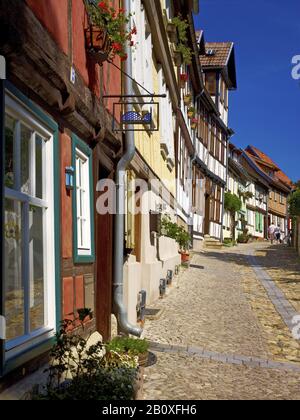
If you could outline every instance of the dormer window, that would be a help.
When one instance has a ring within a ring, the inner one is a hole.
[[[214,49],[209,49],[206,51],[206,55],[209,56],[214,56],[216,53]]]

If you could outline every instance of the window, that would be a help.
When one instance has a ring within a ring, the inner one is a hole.
[[[34,339],[36,344],[39,340],[51,337],[56,324],[55,313],[55,257],[54,234],[54,153],[54,132],[57,128],[53,122],[51,130],[45,125],[41,116],[38,116],[9,93],[6,97],[5,120],[5,188],[4,217],[5,286],[4,284],[5,312],[7,325],[6,344],[7,357],[15,355],[22,349],[26,348]]]
[[[208,119],[209,119],[207,110],[201,104],[200,119],[200,135],[199,133],[200,140],[205,147],[209,146],[208,145],[209,131]]]
[[[213,120],[211,123],[211,132],[210,147],[210,151],[213,156],[215,156],[216,142],[216,124]]]
[[[227,154],[226,156],[227,148],[227,143],[226,134],[222,132],[222,136],[221,153],[221,161],[224,166],[226,166]]]
[[[91,262],[95,261],[94,260],[93,213],[93,196],[92,187],[93,183],[92,170],[92,153],[88,146],[83,142],[79,140],[76,136],[73,136],[73,160],[75,171],[75,190],[73,196],[73,204],[74,208],[73,212],[74,222],[74,258],[76,263]]]
[[[205,76],[206,84],[206,88],[211,96],[216,96],[217,85],[216,80],[216,74],[213,72],[208,72],[210,73],[206,73],[206,78]]]
[[[262,233],[263,231],[263,214],[256,212],[256,231]]]
[[[211,195],[210,210],[210,221],[220,224],[221,223],[221,219],[222,199],[222,188],[219,186],[215,185],[214,188],[214,192],[212,196]]]
[[[280,193],[280,204],[284,204],[284,197],[283,193]]]

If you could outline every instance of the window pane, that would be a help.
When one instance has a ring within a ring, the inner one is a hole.
[[[32,131],[22,125],[21,126],[21,191],[26,194],[31,194],[30,175],[30,145],[31,141]]]
[[[30,273],[29,277],[30,281],[30,329],[33,331],[44,326],[44,266],[43,225],[43,209],[31,206],[29,214],[29,267]]]
[[[43,197],[43,161],[42,157],[43,157],[42,153],[44,141],[39,135],[36,135],[36,173],[35,177],[36,181],[36,197],[42,199]]]
[[[5,186],[9,188],[13,188],[15,180],[14,177],[14,142],[15,120],[7,115],[5,117]]]
[[[7,325],[7,339],[10,340],[22,336],[24,333],[24,292],[22,270],[22,226],[21,203],[12,200],[6,199],[5,202],[5,263],[5,310]]]

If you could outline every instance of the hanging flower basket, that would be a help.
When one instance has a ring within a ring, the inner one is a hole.
[[[113,56],[113,51],[111,42],[106,29],[95,26],[91,24],[85,31],[86,48],[89,55],[94,61],[100,64],[107,60]]]
[[[170,42],[176,44],[178,41],[177,27],[176,26],[173,22],[168,22],[167,27],[167,31],[169,38]]]
[[[188,95],[184,95],[184,103],[187,107],[188,106],[190,105],[192,100],[192,95],[190,94],[186,94]]]
[[[192,130],[196,130],[198,125],[198,120],[197,118],[193,118],[191,122],[191,128]]]
[[[191,107],[188,109],[188,117],[189,119],[193,119],[195,116],[195,108]]]
[[[112,60],[118,55],[123,62],[127,59],[126,49],[127,45],[134,47],[135,43],[132,37],[138,33],[136,27],[128,28],[132,14],[126,14],[125,9],[115,9],[109,5],[109,1],[105,0],[96,5],[95,3],[87,3],[88,21],[89,24],[85,31],[86,47],[88,53],[94,60],[100,64],[107,60]]]
[[[184,73],[180,75],[180,85],[183,90],[186,86],[188,79],[188,75],[185,73]]]
[[[180,51],[176,50],[174,53],[174,57],[173,55],[175,66],[180,68],[183,63],[183,55]]]

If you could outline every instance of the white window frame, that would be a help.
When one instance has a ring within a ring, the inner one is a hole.
[[[36,331],[30,332],[30,295],[29,260],[27,255],[24,275],[26,279],[24,291],[25,323],[25,335],[5,342],[6,358],[7,360],[18,355],[32,345],[37,345],[49,338],[53,337],[56,329],[56,324],[55,255],[54,220],[54,185],[53,181],[54,177],[53,165],[54,159],[54,133],[44,126],[41,120],[27,107],[22,102],[7,91],[5,99],[5,114],[18,121],[16,128],[16,138],[20,133],[20,126],[21,124],[31,129],[45,140],[42,151],[43,155],[43,198],[39,199],[17,190],[5,187],[5,198],[17,201],[23,204],[22,215],[25,222],[23,233],[25,238],[22,248],[23,255],[26,255],[26,245],[29,239],[29,209],[30,205],[36,206],[43,209],[43,227],[44,231],[43,238],[44,278],[44,326]],[[35,192],[35,179],[32,177],[31,193]],[[14,139],[14,146],[19,143],[18,147],[20,151],[20,140]],[[20,153],[17,151],[16,154],[20,164]],[[21,169],[18,166],[14,168],[17,172]],[[20,184],[15,187],[19,188]],[[31,156],[31,160],[35,161]]]
[[[77,252],[79,257],[86,256],[91,256],[92,252],[91,222],[91,200],[90,187],[91,189],[90,181],[90,156],[88,156],[76,146],[75,150],[76,170],[76,179],[75,183],[76,193],[76,211],[77,233]],[[78,159],[84,166],[84,171],[80,174],[82,174],[82,185],[79,186],[78,178],[79,174]],[[82,229],[84,233],[83,241],[81,243],[80,237],[79,226],[79,222],[83,222],[87,229]],[[79,200],[79,190],[85,195],[85,199],[81,203],[83,207],[81,207]],[[79,214],[81,209],[82,214]]]

